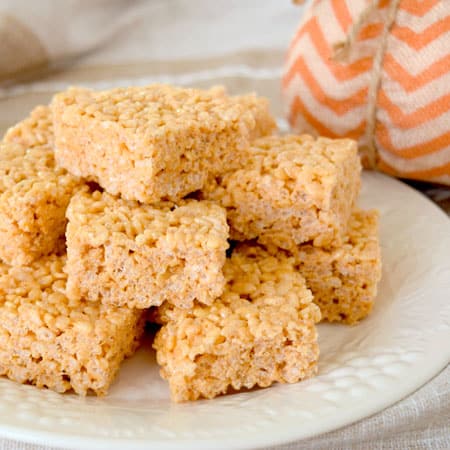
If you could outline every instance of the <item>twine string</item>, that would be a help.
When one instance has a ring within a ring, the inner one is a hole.
[[[350,54],[352,49],[357,39],[359,33],[362,27],[367,21],[373,12],[377,9],[380,0],[372,0],[368,6],[359,14],[358,18],[351,26],[344,40],[338,42],[333,45],[333,50],[332,55],[334,60],[340,62],[347,62],[350,58]]]
[[[396,16],[400,0],[391,0],[388,7],[385,21],[382,33],[377,46],[373,59],[371,75],[368,87],[366,114],[366,125],[364,134],[360,148],[360,152],[365,166],[371,168],[376,168],[378,157],[376,148],[374,135],[376,124],[377,103],[378,93],[381,83],[382,66],[387,46],[387,41],[389,33],[395,21]],[[362,27],[368,20],[372,14],[379,6],[380,0],[373,0],[361,13],[358,18],[352,25],[344,40],[333,45],[333,60],[340,62],[348,62],[359,33]]]
[[[391,29],[394,24],[400,0],[391,0],[387,11],[387,15],[380,41],[375,54],[372,69],[371,77],[368,89],[368,94],[366,116],[366,126],[363,140],[364,144],[361,149],[361,155],[369,167],[373,169],[377,167],[378,159],[378,155],[375,142],[375,136],[374,136],[376,124],[377,102],[379,89],[381,84],[381,76],[384,57],[386,52],[388,36]]]

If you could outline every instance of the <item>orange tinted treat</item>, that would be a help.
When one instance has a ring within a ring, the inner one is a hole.
[[[320,307],[323,320],[353,324],[364,318],[371,312],[377,292],[377,285],[381,277],[381,258],[378,234],[378,213],[374,211],[367,211],[357,210],[351,216],[347,233],[342,246],[329,250],[318,248],[311,245],[299,245],[295,259],[300,272],[304,277],[314,296],[314,302]]]
[[[154,341],[158,362],[161,366],[161,374],[169,383],[172,399],[178,402],[216,397],[232,389],[237,390],[257,386],[266,387],[276,382],[293,383],[316,374],[319,351],[315,325],[320,319],[320,310],[312,301],[312,294],[306,287],[304,279],[295,269],[292,260],[282,255],[278,257],[270,256],[259,247],[239,246],[225,264],[224,272],[227,283],[224,293],[209,306],[197,304],[187,310],[174,307],[166,302],[156,311],[156,320],[163,324]]]
[[[53,126],[50,106],[41,105],[34,108],[28,117],[22,121],[8,129],[3,139],[4,142],[14,142],[29,147],[33,147],[39,145],[53,145]]]
[[[143,329],[142,313],[127,308],[121,309],[107,307],[98,303],[69,300],[64,293],[67,278],[63,270],[65,257],[53,255],[34,262],[28,267],[11,267],[0,263],[0,374],[20,383],[29,383],[61,392],[72,390],[82,395],[92,392],[99,395],[105,394],[116,374],[123,359],[133,353],[136,348]]]
[[[37,106],[27,118],[7,130],[0,148],[0,258],[8,264],[17,265],[28,264],[41,256],[64,249],[65,210],[72,195],[82,184],[81,180],[69,174],[64,170],[55,166],[53,147],[53,128],[50,108],[46,106]]]
[[[55,167],[53,149],[46,144],[29,147],[14,143],[0,143],[0,258],[6,263],[13,265],[25,265],[30,263],[41,256],[60,251],[64,246],[64,235],[66,223],[65,214],[66,208],[72,195],[83,184],[80,179],[71,175],[64,169]]]
[[[167,201],[150,206],[117,198],[105,193],[84,191],[73,197],[66,214],[69,220],[66,233],[68,258],[66,270],[69,276],[68,285],[68,296],[75,298],[84,297],[93,301],[102,301],[106,304],[143,308],[158,305],[167,300],[181,307],[190,307],[195,299],[203,303],[209,304],[222,293],[225,283],[222,270],[228,245],[228,228],[225,211],[215,203],[192,200],[181,201],[177,206]]]
[[[231,238],[238,240],[258,239],[261,244],[273,244],[285,249],[293,249],[299,244],[310,241],[316,246],[326,247],[339,245],[342,241],[353,206],[359,191],[360,181],[360,164],[355,141],[346,139],[336,140],[321,138],[315,139],[308,135],[296,136],[268,136],[256,140],[245,153],[244,164],[240,169],[225,173],[218,177],[211,177],[202,191],[203,198],[216,201],[227,209],[228,220],[231,228]]]
[[[80,88],[72,88],[55,96],[52,103],[54,117],[56,156],[59,164],[74,174],[97,182],[110,193],[127,199],[151,203],[161,200],[178,200],[203,186],[209,173],[220,174],[226,168],[238,167],[242,152],[254,138],[271,133],[276,126],[268,110],[268,100],[252,96],[230,97],[225,94],[223,89],[216,88],[209,91],[179,88],[163,85],[151,85],[144,87],[119,88],[108,91],[97,92]]]

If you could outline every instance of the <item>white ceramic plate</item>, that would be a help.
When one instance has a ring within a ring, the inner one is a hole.
[[[63,395],[13,383],[5,379],[0,379],[0,434],[13,439],[76,448],[96,448],[119,449],[144,448],[215,449],[249,448],[286,442],[333,430],[379,411],[413,392],[444,367],[450,358],[450,220],[441,210],[420,194],[403,184],[380,174],[364,173],[360,205],[367,208],[376,207],[381,211],[381,239],[383,255],[383,277],[373,315],[358,326],[319,325],[321,356],[318,377],[295,385],[277,385],[271,388],[187,404],[170,404],[167,385],[159,377],[152,352],[142,350],[125,364],[109,395],[104,398],[79,398],[74,395]]]

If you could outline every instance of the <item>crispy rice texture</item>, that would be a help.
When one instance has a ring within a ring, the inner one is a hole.
[[[156,320],[163,324],[154,341],[162,377],[168,380],[173,400],[178,402],[213,397],[226,393],[231,389],[238,390],[257,386],[266,387],[275,382],[293,383],[316,374],[319,351],[315,325],[320,319],[320,310],[312,301],[311,292],[307,289],[303,277],[294,269],[293,260],[282,255],[277,258],[269,255],[259,247],[243,245],[237,248],[225,264],[224,271],[227,284],[224,294],[210,306],[196,304],[192,309],[184,310],[166,303],[156,311]]]
[[[66,235],[68,257],[66,269],[69,277],[67,294],[72,298],[83,297],[93,301],[102,301],[106,304],[142,308],[159,305],[166,300],[180,307],[191,307],[195,298],[198,302],[209,304],[223,292],[225,281],[222,271],[228,246],[228,229],[225,210],[214,203],[191,200],[181,201],[177,206],[167,201],[152,206],[116,198],[106,193],[83,191],[74,196],[67,211],[68,223]]]
[[[34,262],[28,267],[11,267],[0,263],[0,374],[20,383],[30,383],[42,388],[46,387],[61,393],[70,390],[82,395],[92,392],[98,395],[105,394],[116,374],[123,359],[133,353],[136,348],[143,329],[142,313],[128,308],[119,309],[107,307],[97,303],[69,300],[64,293],[66,284],[66,276],[63,270],[66,257],[53,255]]]
[[[239,170],[231,170],[217,177],[210,177],[202,192],[202,198],[216,201],[227,209],[228,220],[231,228],[231,238],[238,240],[247,240],[257,238],[261,244],[273,244],[285,249],[293,249],[299,244],[310,241],[316,246],[323,247],[335,246],[343,242],[350,214],[358,194],[360,185],[360,165],[356,143],[348,139],[335,140],[324,138],[316,139],[307,135],[298,136],[289,135],[263,137],[253,142],[252,146],[245,152],[244,162]]]
[[[320,307],[323,320],[334,322],[342,322],[348,324],[354,324],[364,318],[371,312],[377,292],[377,285],[381,278],[381,255],[378,234],[378,212],[373,210],[369,211],[357,210],[351,215],[348,232],[341,247],[329,250],[317,248],[311,245],[299,246],[295,259],[299,271],[305,278],[308,286],[313,293],[315,303]]]
[[[285,251],[273,245],[263,247],[271,254],[277,256],[284,254],[293,258],[297,269],[305,279],[308,287],[314,295],[314,302],[321,308],[322,321],[337,322],[352,325],[365,318],[372,310],[377,293],[378,284],[381,278],[381,253],[378,232],[378,212],[374,210],[367,210],[355,209],[350,218],[347,232],[341,246],[329,249],[319,248],[309,244],[299,245],[293,252]]]
[[[48,145],[53,146],[53,142],[54,138],[53,133],[53,126],[51,110],[49,106],[40,105],[33,109],[28,117],[22,121],[7,130],[3,139],[4,142],[17,143],[25,146],[26,147],[33,147],[41,145]]]
[[[82,186],[82,181],[65,170],[55,166],[53,148],[48,144],[37,143],[31,146],[10,142],[2,142],[0,146],[0,258],[6,263],[13,265],[27,265],[41,256],[60,251],[64,248],[64,235],[66,223],[65,214],[66,208],[74,192]],[[33,139],[31,131],[26,131],[26,122],[21,128],[18,124],[9,135],[20,135],[19,130],[24,131],[19,140],[28,141],[29,145]],[[44,140],[36,136],[36,141]]]
[[[226,169],[239,167],[243,151],[254,138],[272,133],[275,128],[275,123],[268,110],[268,101],[253,95],[229,97],[221,87],[209,90],[187,89],[161,85],[151,85],[144,87],[119,88],[108,91],[95,92],[87,89],[72,88],[55,96],[52,105],[55,134],[55,152],[58,163],[73,174],[97,182],[110,193],[127,199],[150,203],[162,200],[178,200],[203,186],[209,174],[220,174]]]

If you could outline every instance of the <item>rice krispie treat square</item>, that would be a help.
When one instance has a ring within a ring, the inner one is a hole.
[[[175,205],[169,202],[163,202],[151,206],[125,200],[97,191],[90,193],[86,191],[74,196],[67,210],[68,224],[66,233],[68,258],[66,270],[68,274],[68,295],[72,298],[83,297],[93,301],[100,300],[106,304],[143,308],[158,306],[166,300],[180,307],[190,307],[195,299],[208,305],[223,292],[225,282],[222,269],[226,256],[228,229],[225,210],[214,203],[187,200]]]
[[[292,260],[282,255],[277,258],[269,255],[257,247],[239,246],[223,266],[227,284],[224,294],[210,306],[195,304],[192,309],[184,310],[165,303],[156,312],[156,320],[163,324],[157,334],[153,345],[157,353],[157,361],[161,367],[161,376],[168,380],[172,398],[177,402],[215,397],[232,389],[237,390],[257,386],[266,387],[276,382],[293,383],[316,374],[319,351],[315,324],[320,320],[320,309],[313,303],[311,293],[306,287],[304,279],[294,268]]]
[[[314,302],[320,307],[323,320],[353,324],[364,318],[371,312],[377,292],[377,285],[381,277],[381,255],[378,234],[378,213],[373,210],[369,211],[355,210],[351,216],[347,233],[341,247],[327,250],[308,245],[299,246],[295,256],[296,263],[300,272],[304,277],[314,296]]]
[[[65,214],[66,208],[72,195],[83,184],[80,179],[70,174],[64,169],[55,167],[54,153],[51,146],[47,144],[26,146],[15,143],[0,143],[0,258],[6,263],[12,265],[26,265],[43,255],[58,251],[64,247],[64,235],[66,223]],[[28,135],[24,140],[31,142],[32,138]],[[26,132],[26,126],[24,126],[24,136]],[[20,126],[16,126],[17,132]],[[42,140],[37,137],[37,141]]]
[[[226,168],[238,167],[242,152],[254,138],[272,133],[275,124],[269,112],[267,100],[253,96],[228,97],[222,89],[201,90],[180,88],[163,85],[152,85],[144,87],[119,88],[100,92],[79,88],[72,88],[55,96],[52,103],[55,132],[55,152],[58,163],[75,175],[97,182],[110,193],[127,199],[150,203],[162,200],[178,200],[203,186],[209,174],[219,174]]]
[[[34,384],[38,387],[46,387],[61,393],[73,389],[77,394],[84,395],[90,392],[100,395],[105,394],[116,374],[123,359],[133,353],[137,346],[144,324],[141,312],[125,308],[121,309],[107,307],[99,303],[69,300],[65,295],[66,276],[63,270],[65,257],[52,255],[34,262],[28,267],[11,267],[0,263],[0,373],[17,382]]]
[[[247,240],[257,238],[261,244],[274,244],[285,249],[293,249],[299,244],[310,241],[316,246],[324,247],[341,244],[360,185],[360,164],[356,143],[347,139],[334,140],[325,138],[316,139],[308,135],[299,136],[289,135],[264,137],[253,142],[252,146],[245,152],[245,164],[238,170],[230,171],[215,178],[211,177],[202,191],[202,198],[216,201],[227,209],[228,220],[231,228],[231,237],[236,240]]]

